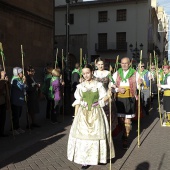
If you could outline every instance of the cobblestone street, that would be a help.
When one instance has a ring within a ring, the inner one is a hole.
[[[76,164],[67,160],[66,153],[68,136],[72,120],[72,116],[65,116],[65,120],[64,123],[54,125],[47,121],[43,124],[41,128],[35,129],[30,132],[28,131],[24,134],[15,137],[15,139],[11,136],[4,139],[0,139],[1,146],[0,147],[0,168],[3,170],[48,170],[76,170],[80,169],[81,165]],[[115,148],[116,156],[112,161],[112,170],[169,170],[170,150],[170,141],[169,128],[167,127],[161,127],[158,113],[155,103],[154,108],[149,116],[144,116],[141,121],[141,134],[140,139],[141,145],[138,149],[137,142],[137,121],[133,122],[133,127],[132,132],[130,136],[130,140],[131,144],[129,149],[126,151],[122,149],[121,140],[121,134],[114,138],[114,144]],[[104,170],[109,169],[109,162],[107,165],[103,165],[93,166],[89,167],[89,170]]]

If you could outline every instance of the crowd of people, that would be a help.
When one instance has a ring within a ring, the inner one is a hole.
[[[114,135],[117,128],[121,129],[122,135],[122,149],[129,149],[129,135],[132,129],[132,121],[138,114],[136,110],[137,101],[140,100],[142,104],[142,110],[145,115],[149,115],[149,112],[153,98],[160,91],[163,95],[163,104],[167,117],[167,121],[163,123],[166,125],[170,125],[170,106],[168,102],[170,98],[170,66],[166,65],[159,69],[152,63],[149,70],[147,70],[144,63],[140,62],[138,65],[137,69],[134,69],[129,58],[125,57],[121,59],[120,67],[114,71],[105,69],[104,60],[98,57],[95,61],[95,65],[85,64],[83,67],[76,63],[75,68],[72,72],[71,79],[71,91],[74,95],[71,99],[72,105],[75,109],[73,123],[70,130],[67,152],[68,159],[82,165],[82,169],[87,169],[89,165],[96,165],[100,163],[106,163],[110,155],[110,159],[115,157],[114,145],[111,136]],[[41,86],[34,78],[35,70],[31,65],[27,68],[26,77],[23,73],[23,69],[19,67],[13,68],[13,76],[10,82],[4,70],[1,69],[0,80],[0,137],[6,137],[4,131],[6,116],[6,110],[11,110],[12,129],[15,136],[26,131],[20,128],[19,120],[21,116],[23,106],[26,100],[27,110],[27,128],[40,127],[35,118],[35,114],[39,113],[39,96],[43,94],[47,100],[46,118],[51,120],[52,123],[61,122],[61,108],[63,104],[63,98],[62,94],[64,89],[65,84],[59,67],[55,68],[48,66],[45,69],[44,83]],[[140,99],[138,98],[140,88]]]
[[[10,82],[7,75],[5,71],[1,68],[0,73],[0,127],[0,137],[7,137],[8,135],[4,133],[5,129],[6,115],[6,111],[9,111],[11,120],[11,131],[14,135],[18,135],[26,131],[20,127],[20,119],[23,111],[23,107],[26,106],[26,119],[27,121],[26,128],[30,130],[34,128],[39,128],[40,126],[36,120],[36,114],[38,114],[40,110],[39,107],[39,99],[43,96],[47,101],[46,118],[51,120],[52,124],[53,123],[61,122],[60,114],[60,110],[62,103],[61,96],[62,86],[64,83],[60,78],[61,74],[61,70],[58,68],[54,69],[51,67],[47,68],[45,74],[44,81],[41,86],[34,78],[35,70],[30,64],[26,70],[26,75],[23,74],[24,70],[19,67],[13,67],[13,75]]]
[[[170,97],[170,66],[165,65],[161,68],[157,68],[153,63],[150,66],[150,70],[146,69],[145,64],[141,62],[138,64],[137,69],[133,69],[129,58],[126,57],[121,59],[120,67],[114,73],[111,71],[105,70],[104,61],[101,57],[95,60],[95,66],[87,65],[81,68],[77,62],[75,70],[72,73],[72,84],[75,85],[73,89],[75,99],[72,106],[75,107],[75,117],[70,131],[67,152],[68,159],[82,165],[82,169],[87,169],[91,165],[96,165],[100,163],[107,163],[108,158],[112,159],[115,155],[112,138],[108,138],[112,135],[114,135],[118,126],[121,130],[122,136],[122,149],[129,149],[129,143],[128,141],[130,132],[132,129],[132,120],[136,117],[138,113],[136,108],[139,99],[140,101],[141,101],[141,112],[148,116],[151,109],[151,105],[155,96],[159,93],[163,94],[163,105],[167,115],[165,125],[170,125],[170,106],[167,104]],[[139,91],[141,99],[139,98]],[[113,133],[109,133],[110,130]]]

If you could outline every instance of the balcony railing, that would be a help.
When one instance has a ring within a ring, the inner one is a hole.
[[[110,42],[108,43],[95,43],[95,51],[100,52],[115,51],[127,51],[127,42]]]

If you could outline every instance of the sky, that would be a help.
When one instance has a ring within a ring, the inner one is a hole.
[[[157,2],[159,6],[163,6],[166,12],[166,13],[170,15],[170,0],[157,0]]]

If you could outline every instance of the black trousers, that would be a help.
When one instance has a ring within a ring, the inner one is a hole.
[[[61,99],[59,102],[58,101],[56,105],[55,101],[52,101],[52,106],[51,119],[53,122],[60,122],[61,120],[61,113],[60,115],[61,111],[60,113],[61,109]]]
[[[0,134],[4,134],[4,130],[6,118],[6,106],[7,105],[4,104],[0,105]]]
[[[46,118],[49,119],[51,115],[52,111],[53,104],[53,100],[51,100],[47,99],[47,103],[46,112]]]
[[[20,116],[21,118],[22,110],[22,106],[20,106],[12,105],[11,107],[12,111],[13,123],[14,130],[18,129],[19,127],[20,129],[19,120]]]

